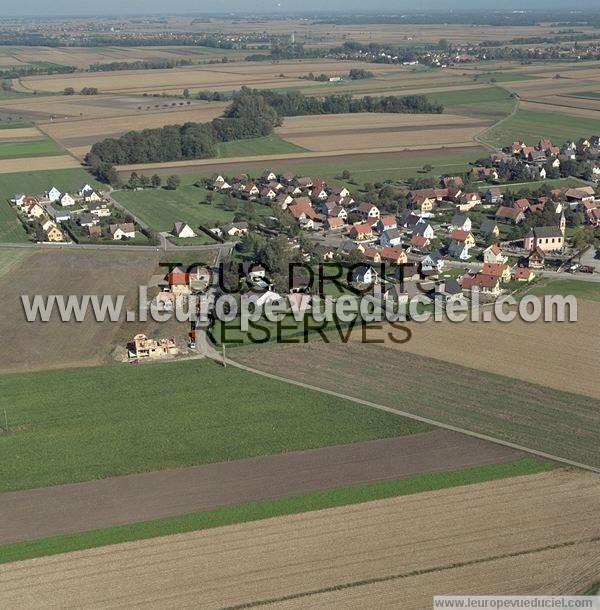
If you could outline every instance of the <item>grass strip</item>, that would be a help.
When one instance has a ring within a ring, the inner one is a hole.
[[[102,529],[4,545],[0,546],[0,564],[109,545],[254,521],[269,518],[337,507],[388,498],[519,476],[544,472],[552,469],[555,465],[528,458],[502,463],[421,475],[398,480],[373,483],[230,507]]]

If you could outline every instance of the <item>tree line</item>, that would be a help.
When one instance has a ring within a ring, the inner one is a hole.
[[[184,59],[154,59],[150,60],[139,60],[127,62],[94,63],[89,66],[89,72],[121,71],[126,70],[169,69],[184,66],[189,66],[193,64],[192,60]]]

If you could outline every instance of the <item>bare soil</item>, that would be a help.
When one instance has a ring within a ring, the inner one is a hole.
[[[444,430],[436,430],[408,436],[200,466],[110,478],[101,480],[0,494],[0,544],[89,530],[276,498],[378,481],[398,479],[403,477],[518,459],[523,454],[504,447]]]
[[[345,606],[351,595],[363,595],[364,607],[430,608],[432,594],[481,592],[515,594],[564,592],[565,583],[581,572],[582,564],[599,567],[600,557],[599,484],[597,476],[585,472],[557,471],[330,509],[24,561],[0,566],[0,602],[4,607],[37,608],[41,606],[80,607],[131,607],[137,604],[152,608],[201,606],[206,609],[256,603],[293,596],[289,607],[321,607],[318,591],[332,591],[323,599],[330,605]],[[365,597],[371,591],[359,583],[386,577],[388,584],[372,585],[375,597]]]

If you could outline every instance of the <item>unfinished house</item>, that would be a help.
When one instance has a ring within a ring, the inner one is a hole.
[[[148,358],[152,359],[178,355],[178,350],[174,338],[164,338],[159,340],[149,339],[145,334],[136,334],[132,342],[128,345],[129,357],[137,359],[144,359]]]

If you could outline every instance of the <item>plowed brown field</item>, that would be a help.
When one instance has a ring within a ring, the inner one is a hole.
[[[37,608],[41,606],[80,607],[185,607],[220,608],[293,596],[304,607],[320,603],[317,593],[343,586],[353,588],[328,594],[329,604],[339,600],[338,608],[351,593],[362,591],[364,581],[386,579],[403,587],[396,593],[384,584],[376,585],[376,593],[400,603],[403,593],[408,597],[402,608],[424,608],[430,606],[432,595],[451,591],[472,592],[530,593],[546,586],[559,588],[570,575],[579,573],[581,558],[597,565],[600,559],[599,479],[593,474],[577,472],[557,471],[367,503],[55,556],[0,566],[0,604],[4,607]]]
[[[354,114],[288,117],[277,132],[283,139],[313,151],[336,151],[380,149],[385,148],[397,150],[415,146],[440,146],[472,143],[473,137],[489,126],[489,122],[454,115],[438,114],[432,115],[362,113]]]

